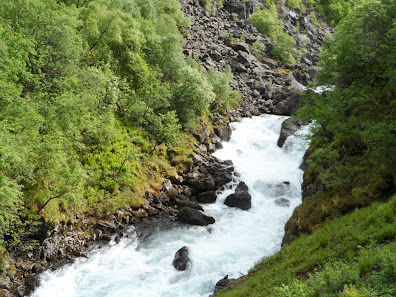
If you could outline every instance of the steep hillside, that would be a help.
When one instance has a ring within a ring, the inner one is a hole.
[[[291,268],[286,277],[274,276],[275,291],[287,296],[295,294],[295,288],[305,285],[297,277],[306,279],[311,271],[319,278],[329,276],[313,269],[327,267],[332,274],[337,261],[356,260],[359,264],[345,267],[355,275],[357,268],[363,279],[336,283],[337,288],[353,292],[355,284],[367,289],[372,276],[382,282],[394,269],[385,263],[392,255],[390,242],[394,237],[394,222],[391,217],[394,201],[384,202],[394,193],[395,177],[395,101],[395,53],[394,4],[389,0],[373,1],[352,13],[350,19],[341,22],[334,40],[321,57],[323,63],[318,65],[321,49],[335,31],[328,23],[335,25],[354,7],[355,1],[337,0],[284,1],[136,0],[49,0],[20,0],[11,2],[3,0],[0,7],[0,68],[0,274],[0,296],[26,296],[35,288],[38,275],[46,269],[57,267],[84,255],[92,244],[106,244],[115,233],[120,239],[123,228],[162,215],[173,219],[182,207],[200,208],[199,202],[230,181],[233,165],[210,156],[231,134],[229,123],[242,117],[267,113],[290,115],[305,103],[298,116],[317,123],[306,163],[303,188],[304,203],[297,209],[287,224],[283,253],[289,253],[286,245],[302,235],[296,242],[313,246],[312,238],[304,235],[320,228],[326,220],[382,200],[385,206],[374,204],[368,210],[378,214],[378,224],[357,243],[333,255],[328,266],[322,261],[331,255],[320,250],[331,242],[327,238],[336,238],[334,244],[343,242],[337,236],[322,230],[318,255],[310,262],[303,256],[281,268]],[[335,91],[301,99],[300,92],[313,81],[335,86]],[[364,263],[374,247],[381,251],[375,263]],[[257,284],[249,294],[265,294]],[[353,214],[341,221],[356,220]],[[353,250],[348,259],[341,253]],[[281,287],[284,281],[290,281],[290,287]],[[362,255],[355,251],[361,245]],[[362,220],[361,230],[368,225]]]
[[[282,250],[273,256],[265,259],[245,277],[233,283],[232,288],[218,296],[392,296],[396,295],[394,242],[396,237],[395,209],[396,162],[395,105],[396,85],[395,68],[396,54],[395,47],[396,34],[395,26],[396,10],[395,1],[365,1],[355,6],[336,28],[334,39],[329,42],[320,57],[323,68],[318,77],[319,84],[327,86],[327,90],[320,94],[309,92],[304,96],[304,105],[297,113],[298,117],[315,121],[311,146],[305,155],[303,191],[303,203],[295,209],[293,215],[286,224]]]

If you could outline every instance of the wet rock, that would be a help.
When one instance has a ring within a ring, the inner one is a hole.
[[[183,247],[177,251],[173,260],[172,264],[177,270],[182,271],[186,270],[190,262],[189,255],[188,257],[189,251],[189,249],[185,246]]]
[[[174,205],[176,205],[180,208],[187,207],[193,208],[198,210],[203,211],[203,209],[201,205],[200,205],[196,202],[191,201],[186,199],[181,199],[175,198],[174,201]]]
[[[223,186],[232,181],[232,175],[229,173],[224,173],[224,174],[215,178],[215,182],[216,188],[219,188]]]
[[[105,234],[102,235],[101,240],[103,240],[107,242],[110,242],[111,240],[112,239],[110,234],[105,233]]]
[[[288,199],[284,198],[278,198],[274,201],[277,206],[285,207],[289,207],[290,205],[290,201]]]
[[[208,191],[198,194],[197,199],[198,202],[203,203],[214,203],[216,200],[217,196],[215,191],[211,190],[212,191]]]
[[[240,182],[237,187],[234,194],[229,195],[226,199],[224,203],[226,205],[230,207],[235,207],[239,208],[243,210],[247,210],[251,208],[251,196],[248,192],[248,188],[246,184],[244,182]]]
[[[232,133],[232,131],[231,127],[227,126],[221,126],[223,127],[218,127],[214,129],[215,132],[222,141],[229,141]]]
[[[297,131],[301,129],[301,128],[304,123],[300,120],[296,120],[292,118],[290,118],[285,120],[282,124],[280,135],[277,144],[279,147],[283,147],[284,144],[286,140],[289,136],[294,135]]]
[[[289,93],[285,93],[281,92],[276,95],[273,101],[273,106],[274,106],[272,110],[273,113],[279,115],[287,115],[289,116],[295,113],[295,112],[300,106],[300,95],[296,92],[294,91]]]
[[[38,283],[38,279],[33,275],[27,275],[24,279],[25,287],[25,291],[24,293],[26,296],[31,294],[36,287],[37,287]]]
[[[202,174],[198,174],[200,175],[193,176],[189,176],[185,179],[185,183],[189,185],[199,192],[204,192],[210,190],[215,190],[216,186],[215,181],[213,177],[209,175],[206,176]]]
[[[188,207],[184,207],[178,212],[177,217],[179,221],[187,224],[205,226],[215,223],[215,219],[212,217],[207,216],[200,212],[199,210]]]
[[[231,285],[231,283],[236,279],[229,279],[229,277],[227,274],[225,277],[217,282],[215,286],[214,292],[215,294],[225,289]]]
[[[237,186],[235,190],[235,192],[246,192],[248,191],[248,187],[244,182],[240,182]]]
[[[308,166],[307,164],[307,160],[311,154],[311,153],[308,149],[304,154],[303,159],[300,165],[299,164],[299,169],[303,170],[304,171],[306,170]]]
[[[114,222],[107,220],[101,220],[97,222],[94,227],[95,229],[99,229],[103,231],[115,232],[117,229],[117,228]]]
[[[207,150],[209,153],[213,153],[214,152],[216,148],[215,144],[211,143],[210,142],[207,146]]]

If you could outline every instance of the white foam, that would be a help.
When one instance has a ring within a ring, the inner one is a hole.
[[[224,148],[216,152],[215,156],[223,160],[231,159],[236,169],[241,175],[240,179],[246,183],[252,196],[252,207],[248,212],[223,205],[225,198],[234,190],[228,190],[218,195],[217,203],[203,206],[206,214],[215,217],[216,223],[208,227],[186,226],[164,231],[150,236],[141,242],[135,238],[123,238],[120,244],[107,247],[92,253],[88,259],[78,259],[74,264],[53,272],[47,272],[42,275],[40,287],[34,292],[33,297],[74,297],[131,296],[148,297],[207,296],[212,293],[216,282],[227,274],[231,277],[238,277],[242,274],[246,274],[251,267],[263,257],[271,254],[280,248],[280,244],[283,234],[283,225],[294,209],[301,202],[300,189],[302,171],[297,168],[301,162],[306,143],[303,139],[296,137],[289,137],[287,149],[281,149],[276,145],[282,123],[287,117],[264,115],[233,124],[234,130],[229,142],[223,144]],[[289,182],[290,188],[284,196],[290,201],[290,207],[275,206],[276,194],[269,189],[267,193],[264,187],[257,189],[257,184],[275,185]],[[190,248],[191,265],[187,271],[180,272],[173,268],[172,263],[175,252],[184,245]],[[308,133],[305,128],[302,133]]]

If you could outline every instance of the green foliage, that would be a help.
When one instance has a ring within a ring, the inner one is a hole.
[[[212,85],[214,94],[216,95],[216,101],[226,108],[231,108],[235,106],[238,102],[240,98],[240,94],[236,91],[232,90],[231,86],[229,84],[229,80],[232,79],[232,73],[228,64],[224,72],[219,72],[209,68],[207,75],[208,82]]]
[[[282,20],[278,19],[278,15],[275,4],[271,2],[267,10],[263,10],[259,9],[251,15],[250,19],[249,19],[252,23],[260,32],[269,36],[276,41],[276,43],[272,51],[272,54],[275,58],[280,60],[283,64],[287,66],[291,66],[295,64],[297,60],[301,59],[301,52],[295,48],[296,42],[293,37],[284,32],[283,31],[283,24]],[[260,52],[264,50],[264,45],[260,45],[260,42],[256,41],[253,47],[253,51],[256,52],[256,56],[260,58]]]
[[[302,0],[287,0],[286,2],[286,6],[290,8],[299,8],[301,6],[302,2]]]
[[[346,193],[354,188],[361,188],[369,197],[373,198],[395,187],[392,181],[396,164],[394,98],[396,90],[393,62],[396,56],[395,46],[396,32],[394,23],[396,8],[394,1],[366,1],[362,6],[358,6],[339,24],[334,38],[323,52],[322,57],[323,70],[319,76],[320,84],[335,86],[335,90],[324,95],[312,94],[306,98],[306,105],[299,114],[316,121],[316,133],[313,139],[314,152],[309,162],[328,189],[336,188]]]
[[[278,34],[277,41],[272,51],[272,54],[284,64],[290,66],[295,64],[297,60],[301,59],[301,52],[295,48],[296,42],[293,37],[287,34],[287,33],[282,32]]]
[[[192,69],[183,56],[183,39],[180,31],[185,31],[191,22],[184,16],[178,0],[129,0],[86,0],[18,0],[12,1],[0,0],[0,239],[21,219],[42,217],[46,220],[57,222],[80,212],[95,212],[94,201],[103,203],[101,210],[128,207],[128,203],[141,204],[141,198],[151,185],[160,181],[159,173],[167,164],[155,149],[162,143],[171,146],[180,143],[182,126],[194,122],[208,107],[215,97],[207,77],[199,67]],[[219,93],[219,100],[227,104],[231,101],[230,89],[225,86],[229,82],[222,78],[212,80]]]
[[[202,113],[208,110],[209,104],[214,101],[215,97],[212,87],[209,82],[205,79],[204,75],[197,70],[188,66],[180,70],[179,74],[180,78],[180,83],[175,86],[172,98],[171,106],[177,113],[181,124],[185,127],[190,127]]]
[[[280,32],[281,33],[283,28],[283,24],[281,20],[278,19],[278,15],[275,4],[271,3],[268,9],[266,10],[257,9],[251,16],[249,19],[252,24],[262,33],[269,36],[275,40]]]
[[[387,202],[383,203],[375,203],[338,219],[326,222],[323,227],[319,229],[311,235],[303,235],[274,255],[264,259],[232,288],[218,295],[221,297],[226,296],[313,296],[393,296],[396,291],[396,264],[393,260],[396,256],[396,226],[395,215],[396,195]],[[388,227],[392,229],[391,235],[385,238],[381,235],[382,229]]]
[[[334,25],[340,22],[343,18],[347,16],[354,6],[354,5],[359,4],[362,0],[309,0],[308,2],[310,7],[315,9],[322,14],[326,16],[329,21]]]
[[[264,43],[259,41],[260,40],[256,40],[252,45],[252,51],[253,55],[254,55],[261,61],[264,56],[265,58],[265,55],[266,47]]]

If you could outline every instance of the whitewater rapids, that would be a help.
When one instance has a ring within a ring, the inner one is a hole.
[[[127,232],[129,236],[123,238],[119,244],[111,242],[109,246],[92,251],[88,258],[77,259],[75,263],[64,267],[54,272],[46,272],[41,276],[40,285],[32,295],[34,297],[125,297],[163,297],[208,296],[213,293],[215,283],[228,274],[230,278],[236,278],[246,273],[263,257],[271,255],[280,249],[280,245],[283,235],[283,226],[292,213],[294,208],[301,203],[301,194],[302,171],[298,168],[308,144],[304,137],[308,132],[308,128],[303,128],[297,137],[293,136],[288,138],[283,148],[276,146],[282,123],[287,117],[271,115],[263,115],[232,124],[233,133],[229,143],[223,143],[223,149],[216,151],[215,156],[223,160],[232,160],[238,175],[228,189],[218,194],[217,203],[204,205],[204,213],[217,219],[215,224],[206,227],[182,225],[177,223],[143,238],[138,238],[132,226]],[[252,197],[252,207],[248,212],[223,205],[225,198],[232,193],[239,181],[245,181]],[[186,245],[190,252],[191,264],[187,270],[182,272],[176,270],[171,264],[176,251]],[[280,198],[289,202],[290,206],[279,206],[274,202]]]

